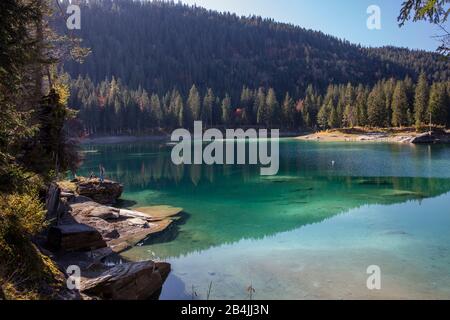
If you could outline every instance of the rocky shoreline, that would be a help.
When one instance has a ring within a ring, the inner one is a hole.
[[[432,133],[401,132],[396,133],[384,132],[342,132],[338,130],[333,130],[329,131],[326,131],[314,133],[296,137],[296,139],[306,141],[329,142],[380,142],[399,143],[422,144],[445,144],[450,143],[450,134],[446,132]]]
[[[173,222],[178,219],[183,209],[166,206],[156,206],[132,210],[116,208],[112,206],[122,194],[123,186],[116,182],[108,180],[101,182],[97,179],[78,178],[69,182],[65,181],[51,186],[48,193],[46,205],[47,209],[47,218],[50,223],[49,230],[38,244],[43,252],[55,261],[65,275],[70,266],[77,266],[81,273],[79,289],[72,292],[72,299],[158,299],[164,282],[170,272],[170,264],[165,262],[144,261],[140,262],[130,262],[120,257],[121,263],[116,265],[105,262],[106,258],[115,256],[148,238],[160,234],[169,228]]]

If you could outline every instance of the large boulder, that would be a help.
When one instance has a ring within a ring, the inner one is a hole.
[[[106,180],[102,182],[97,178],[91,179],[81,178],[75,182],[76,187],[76,191],[79,195],[87,197],[92,199],[96,202],[103,204],[115,204],[117,200],[121,195],[123,191],[123,185],[117,182]]]
[[[75,224],[60,225],[54,226],[49,229],[47,240],[50,247],[57,250],[70,251],[83,251],[96,249],[108,246],[99,231],[92,227],[84,224],[74,223]]]
[[[158,298],[163,284],[170,271],[170,264],[166,263],[156,263],[152,261],[146,261],[142,262],[120,264],[106,271],[96,278],[86,280],[82,284],[81,293],[102,299],[115,300],[141,300],[154,299]]]
[[[411,141],[411,143],[416,144],[433,144],[439,142],[439,136],[438,138],[435,134],[425,133],[414,137]]]

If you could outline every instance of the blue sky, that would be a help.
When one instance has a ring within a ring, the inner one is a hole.
[[[440,34],[438,27],[425,22],[409,22],[400,29],[396,21],[403,0],[181,0],[187,4],[195,4],[213,10],[234,12],[240,15],[249,15],[253,14],[273,18],[277,21],[291,23],[310,29],[317,30],[348,40],[353,43],[359,43],[366,46],[375,46],[392,45],[434,51],[439,45],[438,41],[431,37]],[[381,30],[369,30],[365,24],[369,16],[366,12],[369,5],[378,5],[381,10]]]

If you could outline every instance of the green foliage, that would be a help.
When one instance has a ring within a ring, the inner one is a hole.
[[[42,289],[52,286],[58,286],[61,282],[61,275],[57,268],[49,258],[42,255],[35,246],[31,243],[30,239],[41,231],[46,226],[44,209],[39,199],[32,191],[31,193],[19,194],[0,195],[0,262],[0,284],[7,299],[38,299],[46,297],[49,293],[48,289]]]
[[[282,124],[288,128],[289,129],[295,129],[297,125],[297,113],[295,103],[294,101],[289,94],[287,92],[283,102],[282,113]]]
[[[329,84],[352,83],[373,86],[377,81],[390,78],[403,79],[409,74],[415,81],[421,70],[425,71],[430,81],[446,81],[450,76],[450,62],[441,61],[438,54],[390,47],[376,48],[366,48],[317,32],[259,17],[242,17],[232,14],[224,14],[171,1],[92,0],[81,4],[83,27],[77,33],[95,54],[88,56],[83,64],[67,62],[65,68],[74,78],[88,75],[95,84],[115,76],[131,89],[137,90],[139,86],[144,90],[161,96],[175,87],[181,92],[185,100],[193,84],[202,95],[211,87],[222,100],[228,92],[233,102],[239,102],[243,86],[256,90],[262,85],[267,91],[271,86],[278,94],[289,92],[294,100],[302,99],[309,84],[322,93]],[[251,123],[256,123],[255,119],[251,119]]]
[[[266,109],[267,115],[265,115],[266,120],[265,121],[267,126],[271,127],[280,125],[280,119],[281,115],[280,108],[279,104],[277,100],[276,94],[273,88],[270,88],[267,95],[266,100]]]
[[[0,253],[4,259],[9,255],[9,259],[1,261],[10,261],[17,257],[10,254],[14,251],[13,247],[23,242],[28,238],[36,234],[41,231],[44,225],[45,217],[43,206],[37,197],[29,194],[12,194],[8,195],[0,195]]]
[[[231,99],[227,94],[226,97],[223,99],[221,107],[222,111],[222,122],[225,126],[226,125],[230,124],[231,118]]]
[[[202,117],[202,121],[206,124],[212,126],[213,118],[213,114],[215,99],[214,93],[213,93],[212,89],[208,89],[203,101]]]
[[[75,168],[78,157],[75,140],[71,139],[74,130],[69,121],[75,121],[76,113],[67,108],[69,89],[68,77],[57,76],[55,64],[67,48],[63,42],[47,25],[51,14],[50,4],[48,0],[31,1],[27,0],[9,0],[0,2],[0,45],[1,49],[0,82],[0,279],[1,291],[6,298],[27,299],[44,297],[43,290],[48,293],[49,286],[59,283],[60,273],[50,259],[42,255],[32,242],[32,238],[46,226],[42,201],[38,196],[45,188],[45,184],[59,172]],[[54,49],[58,42],[58,50]]]
[[[194,84],[190,90],[189,95],[187,100],[187,104],[193,117],[194,121],[201,120],[201,116],[200,111],[201,113],[201,107],[200,96],[197,89],[195,85]]]
[[[372,90],[368,97],[367,106],[368,121],[368,125],[374,127],[383,127],[387,126],[387,115],[385,94],[381,84],[377,84]]]
[[[432,85],[430,92],[429,109],[429,113],[431,114],[431,118],[432,124],[439,125],[445,125],[447,121],[448,112],[448,96],[446,90],[446,86],[442,83],[436,83]]]
[[[402,81],[398,81],[396,85],[392,100],[392,125],[395,127],[400,127],[408,125],[409,121],[408,116],[408,97],[407,97],[404,83]]]
[[[245,86],[242,90],[239,104],[233,104],[230,94],[223,98],[215,96],[212,89],[208,89],[203,96],[193,87],[185,98],[177,89],[171,91],[160,97],[154,92],[149,99],[149,94],[144,89],[130,90],[121,85],[115,90],[109,89],[118,82],[103,81],[95,87],[89,79],[80,78],[72,83],[72,97],[69,105],[80,105],[79,117],[88,133],[102,133],[111,134],[152,132],[160,127],[170,129],[181,126],[188,128],[192,127],[193,113],[200,103],[199,119],[203,120],[205,125],[258,125],[268,127],[276,127],[283,130],[312,128],[328,128],[332,122],[333,128],[358,126],[369,126],[381,127],[414,125],[417,106],[425,103],[425,123],[429,123],[428,104],[428,84],[423,74],[416,85],[408,76],[403,80],[390,79],[381,81],[371,88],[361,85],[330,85],[324,97],[310,85],[301,99],[296,99],[288,92],[280,104],[274,88],[266,90],[262,87],[255,91]],[[113,94],[119,103],[118,111],[106,108],[108,101],[113,101],[109,94]],[[222,103],[227,96],[230,100],[225,117],[223,112]],[[332,116],[333,107],[336,109]],[[447,110],[450,106],[444,105]],[[444,119],[448,125],[448,120]]]
[[[429,89],[425,73],[421,73],[415,90],[414,109],[414,114],[416,126],[420,126],[425,123],[429,121],[428,105],[429,95]]]
[[[450,0],[404,0],[398,19],[400,26],[403,26],[412,17],[414,22],[424,20],[430,23],[440,25],[444,33],[436,37],[442,41],[437,51],[448,56],[450,53],[450,32],[444,27],[444,23],[446,23],[450,14]]]

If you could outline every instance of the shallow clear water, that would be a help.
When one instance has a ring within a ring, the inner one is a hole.
[[[170,145],[154,142],[86,146],[86,160],[81,173],[96,172],[99,163],[104,164],[109,178],[123,182],[126,188],[123,205],[134,207],[165,204],[185,208],[183,218],[163,237],[147,242],[123,254],[130,260],[157,258],[171,262],[173,270],[163,289],[161,299],[205,299],[211,283],[210,299],[250,299],[247,289],[250,285],[255,289],[252,298],[273,299],[450,298],[450,146],[418,146],[377,143],[328,143],[302,142],[288,139],[282,141],[280,147],[280,171],[276,177],[261,177],[257,166],[174,166],[170,160]],[[366,268],[377,264],[381,269],[382,289],[373,291],[368,290]]]

